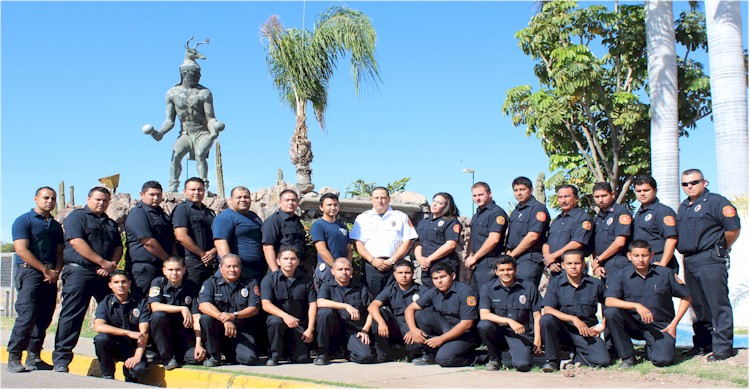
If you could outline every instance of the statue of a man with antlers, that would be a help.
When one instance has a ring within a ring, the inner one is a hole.
[[[180,182],[179,178],[182,171],[182,159],[187,153],[190,160],[195,160],[198,177],[204,180],[206,188],[208,188],[207,174],[208,170],[207,158],[211,147],[219,132],[223,130],[225,125],[216,119],[214,113],[212,92],[199,84],[201,74],[200,67],[195,60],[206,58],[196,50],[199,45],[209,42],[208,38],[191,48],[189,45],[193,38],[185,43],[186,53],[184,61],[180,68],[180,82],[166,92],[166,119],[158,131],[154,130],[153,126],[148,124],[143,127],[142,131],[158,141],[175,126],[175,118],[179,117],[181,125],[181,131],[174,145],[170,169],[169,191],[177,193]]]

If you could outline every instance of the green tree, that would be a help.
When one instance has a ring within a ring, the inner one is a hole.
[[[302,193],[310,192],[314,187],[311,181],[313,155],[306,122],[308,103],[312,105],[315,116],[322,130],[326,131],[324,117],[328,102],[328,86],[339,59],[348,54],[350,58],[351,75],[354,83],[355,91],[359,92],[360,84],[380,81],[375,54],[376,33],[368,17],[359,11],[334,5],[317,18],[313,32],[295,28],[285,29],[276,15],[272,16],[259,28],[266,47],[266,58],[275,87],[279,92],[281,97],[296,114],[295,130],[291,139],[290,158],[296,169],[297,186]]]
[[[516,33],[520,48],[535,61],[534,72],[540,83],[540,88],[534,92],[531,85],[517,86],[507,91],[502,110],[505,115],[510,115],[515,126],[526,125],[526,135],[534,134],[541,140],[553,175],[545,182],[548,188],[567,182],[578,186],[584,194],[590,193],[594,182],[608,181],[618,194],[617,203],[630,203],[632,196],[628,190],[634,176],[648,171],[650,166],[650,107],[647,99],[648,81],[644,11],[643,5],[618,6],[612,11],[600,4],[581,9],[575,1],[544,2],[541,12],[533,16],[528,26]],[[694,127],[696,121],[711,113],[708,80],[700,64],[687,59],[687,55],[677,61],[681,89],[679,95],[680,106],[691,104],[691,109],[679,109],[679,123],[681,135]],[[688,53],[700,48],[700,43],[690,42]],[[591,199],[584,198],[584,208],[593,205]],[[699,23],[692,19],[678,23]],[[550,203],[557,205],[553,196]]]
[[[14,253],[15,251],[14,244],[12,243],[2,243],[0,246],[0,253]]]
[[[366,182],[362,179],[359,179],[347,186],[347,190],[346,193],[351,197],[370,197],[372,190],[379,186],[374,182]],[[410,181],[411,177],[405,177],[390,183],[389,183],[384,186],[391,194],[398,192],[404,191],[407,183]]]

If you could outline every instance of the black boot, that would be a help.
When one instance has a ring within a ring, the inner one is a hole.
[[[26,371],[25,367],[21,363],[21,353],[9,353],[7,368],[8,372],[17,373],[24,372]]]

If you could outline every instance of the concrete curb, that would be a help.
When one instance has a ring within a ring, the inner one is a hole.
[[[335,388],[335,386],[304,381],[280,379],[237,373],[221,372],[205,369],[193,369],[188,366],[167,372],[159,365],[152,364],[146,384],[156,386],[170,388]],[[69,367],[69,373],[82,376],[101,376],[97,358],[83,355],[76,353]],[[122,362],[118,362],[116,367],[115,380],[125,381],[122,372]],[[8,354],[6,346],[0,349],[0,360],[4,363],[8,363]],[[42,351],[41,356],[47,363],[52,361],[51,352]]]

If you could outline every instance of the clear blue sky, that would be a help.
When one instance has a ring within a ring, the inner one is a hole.
[[[315,16],[334,2],[6,2],[1,2],[2,118],[1,241],[10,242],[12,220],[33,206],[33,191],[41,186],[75,185],[77,203],[82,204],[99,177],[121,173],[119,192],[130,192],[136,199],[142,182],[153,179],[167,185],[169,162],[177,128],[158,143],[140,132],[146,122],[158,127],[164,121],[165,91],[179,81],[178,68],[184,57],[184,42],[191,36],[212,41],[199,49],[204,55],[201,84],[212,90],[217,118],[226,124],[221,140],[226,190],[240,184],[255,190],[274,185],[279,167],[288,181],[294,181],[294,168],[288,158],[289,140],[294,128],[295,115],[280,102],[268,72],[258,27],[272,14],[279,15],[285,27],[303,27],[312,28]],[[412,178],[406,188],[429,197],[443,190],[455,196],[462,214],[469,214],[471,174],[461,173],[464,168],[476,169],[475,178],[491,184],[497,202],[505,208],[513,200],[509,184],[518,174],[534,178],[549,167],[538,139],[526,137],[523,128],[515,128],[500,110],[507,89],[524,83],[539,86],[532,72],[532,62],[519,49],[513,33],[526,26],[536,7],[532,2],[350,2],[346,4],[369,15],[378,34],[377,54],[383,85],[355,97],[347,63],[341,63],[331,85],[327,115],[327,134],[322,133],[311,114],[308,123],[314,152],[313,181],[318,189],[327,185],[344,192],[348,184],[360,178],[382,184],[407,176]],[[715,154],[712,123],[705,119],[689,138],[681,140],[681,168],[701,167],[709,180],[715,179]],[[216,184],[212,150],[209,179]],[[195,175],[195,162],[189,162],[189,175]],[[687,3],[674,2],[677,9],[685,8]]]

